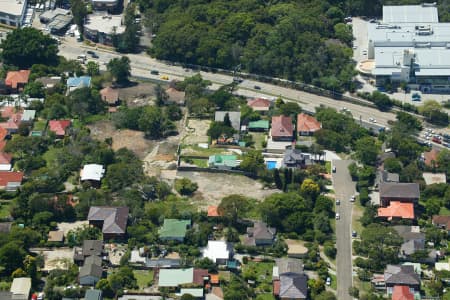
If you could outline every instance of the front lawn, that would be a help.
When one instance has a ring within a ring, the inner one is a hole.
[[[136,279],[137,279],[137,283],[139,287],[139,289],[143,289],[150,286],[152,283],[153,279],[153,275],[154,275],[152,270],[133,270],[133,273]]]
[[[0,219],[6,218],[10,216],[10,212],[11,202],[0,202]]]

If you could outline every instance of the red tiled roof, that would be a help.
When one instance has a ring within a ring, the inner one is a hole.
[[[8,183],[13,182],[22,182],[23,178],[23,173],[21,172],[14,172],[4,171],[0,171],[0,187],[4,187],[7,186]]]
[[[272,126],[271,133],[272,137],[289,137],[293,135],[293,126],[291,117],[282,116],[282,115],[280,116],[273,116],[272,119]]]
[[[249,100],[247,103],[248,106],[254,108],[269,108],[271,104],[270,100],[261,98],[254,98],[256,99]]]
[[[404,203],[397,201],[391,201],[389,206],[384,208],[378,208],[378,217],[387,217],[389,221],[390,220],[395,217],[405,219],[414,219],[414,204],[412,203]]]
[[[6,145],[6,141],[5,139],[8,134],[8,130],[0,126],[0,151],[4,151],[3,150]]]
[[[395,286],[394,287],[392,296],[392,300],[414,300],[414,296],[411,292],[408,286],[403,286],[397,285]]]
[[[49,123],[49,130],[53,132],[57,135],[60,136],[65,135],[65,132],[66,128],[70,126],[71,122],[70,120],[50,120]]]
[[[0,152],[0,164],[10,164],[12,159],[12,155],[8,153]]]
[[[433,166],[433,160],[436,167],[437,165],[437,158],[440,151],[434,148],[433,149],[429,151],[424,153],[424,161],[425,165],[429,166]]]
[[[273,283],[273,294],[276,296],[280,294],[280,281],[278,280],[274,280]]]
[[[28,83],[29,77],[31,71],[29,70],[20,70],[18,71],[9,71],[6,76],[5,83],[7,86],[11,86],[11,88],[16,89],[18,86],[18,84],[24,84]]]
[[[217,274],[209,274],[210,278],[210,283],[213,284],[219,284],[220,280],[219,282],[219,275]]]
[[[1,111],[1,114],[2,118],[9,119],[15,112],[15,108],[11,106],[6,106],[8,107],[3,107]]]
[[[12,121],[8,121],[6,122],[2,122],[0,123],[0,127],[1,127],[7,130],[17,130],[18,128],[18,124]]]
[[[193,283],[195,284],[202,285],[204,284],[204,280],[203,278],[208,276],[208,270],[206,269],[194,269],[193,274]]]
[[[208,206],[208,210],[207,215],[209,217],[219,217],[220,215],[218,211],[218,206]]]
[[[321,129],[321,123],[318,121],[313,117],[307,114],[303,113],[302,113],[297,116],[297,131],[300,132],[314,132]]]

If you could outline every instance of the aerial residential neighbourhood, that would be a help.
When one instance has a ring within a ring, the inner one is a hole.
[[[282,0],[278,1],[236,0],[185,1],[177,0],[0,0],[0,300],[161,300],[165,299],[240,300],[306,299],[311,300],[450,300],[450,123],[450,8],[447,2],[347,0]]]

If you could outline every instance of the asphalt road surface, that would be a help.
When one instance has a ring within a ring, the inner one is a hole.
[[[337,299],[342,300],[352,300],[352,298],[349,294],[348,291],[352,284],[352,238],[351,236],[352,210],[353,205],[350,201],[350,197],[355,195],[355,185],[352,181],[348,169],[348,165],[352,162],[348,160],[333,160],[332,165],[336,167],[336,171],[333,175],[333,185],[336,197],[336,199],[340,199],[340,205],[336,205],[336,213],[340,213],[340,219],[336,221],[336,243],[337,253],[336,262],[338,278],[337,279]]]

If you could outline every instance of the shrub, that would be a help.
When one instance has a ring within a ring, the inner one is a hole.
[[[193,194],[198,188],[198,187],[197,183],[193,182],[187,178],[183,178],[181,179],[177,179],[175,183],[175,187],[176,191],[182,195],[188,196]]]

